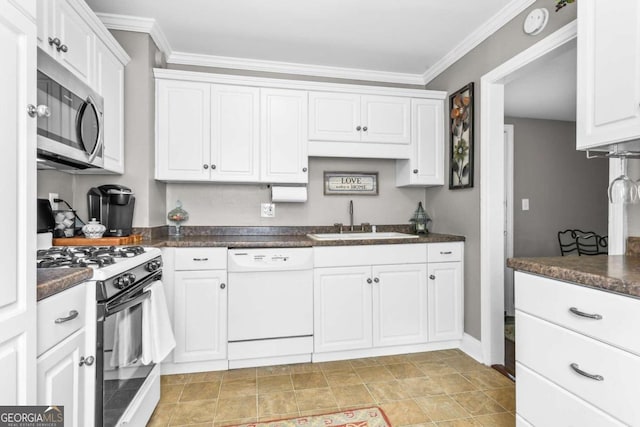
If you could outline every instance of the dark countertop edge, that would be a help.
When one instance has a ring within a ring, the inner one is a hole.
[[[617,294],[622,296],[640,299],[640,281],[611,276],[604,273],[598,273],[580,270],[574,268],[558,265],[550,265],[550,260],[563,257],[551,257],[547,258],[511,258],[507,259],[507,266],[515,270],[569,283],[589,288]],[[636,256],[621,255],[619,256],[601,256],[610,259],[618,258],[621,259],[630,259],[639,260]],[[591,257],[583,257],[587,260]]]
[[[351,240],[331,240],[321,241],[312,239],[304,235],[275,235],[241,236],[219,235],[182,236],[178,238],[169,236],[156,239],[144,240],[140,243],[144,246],[163,247],[214,247],[247,248],[292,247],[337,246],[372,245],[399,244],[436,243],[459,242],[464,242],[466,237],[456,235],[431,233],[423,237],[400,239],[373,239]],[[253,240],[256,238],[261,240]]]
[[[90,268],[47,268],[42,269],[37,269],[37,302],[46,298],[78,285],[93,277],[93,270]]]

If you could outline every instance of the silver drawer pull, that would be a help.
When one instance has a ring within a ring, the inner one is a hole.
[[[440,251],[440,254],[443,255],[448,255],[452,254],[452,251]]]
[[[78,317],[79,313],[75,310],[72,310],[68,313],[70,314],[66,317],[57,318],[55,321],[56,324],[58,324],[66,322],[74,319]]]
[[[81,366],[85,365],[90,366],[94,363],[95,359],[93,356],[89,356],[85,358],[86,357],[82,356],[79,362],[79,366]]]
[[[193,258],[193,261],[208,261],[208,258]]]
[[[603,316],[599,314],[592,314],[583,312],[579,310],[575,307],[572,307],[568,310],[572,313],[578,316],[597,320],[602,320]]]
[[[570,366],[574,371],[580,375],[581,375],[590,379],[598,381],[604,381],[604,377],[600,375],[592,374],[586,372],[580,369],[578,364],[576,363],[571,363]]]

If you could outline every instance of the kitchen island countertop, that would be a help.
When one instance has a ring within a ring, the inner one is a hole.
[[[529,258],[511,258],[507,260],[507,266],[519,271],[530,273],[576,284],[633,297],[640,298],[640,257],[619,255],[615,256],[599,255],[595,256],[573,256]]]
[[[41,300],[77,285],[91,278],[94,271],[90,268],[39,268],[37,271],[37,301]]]

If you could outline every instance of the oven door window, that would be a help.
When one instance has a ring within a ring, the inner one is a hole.
[[[139,360],[142,354],[142,317],[143,307],[142,300],[136,304],[122,309],[105,317],[104,326],[103,383],[103,427],[115,426],[155,365],[142,365]]]

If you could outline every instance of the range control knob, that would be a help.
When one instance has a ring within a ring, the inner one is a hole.
[[[152,272],[157,270],[159,269],[161,265],[160,261],[156,260],[154,260],[149,262],[145,265],[145,269],[149,272]]]
[[[120,289],[124,289],[127,285],[125,282],[123,277],[118,277],[113,280],[113,284],[116,288]]]

